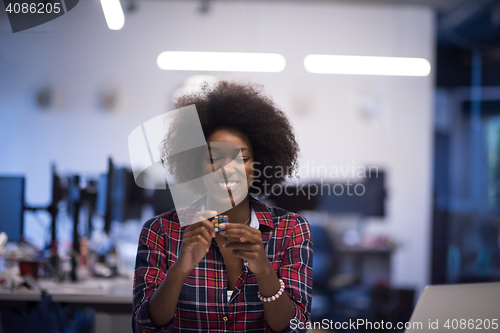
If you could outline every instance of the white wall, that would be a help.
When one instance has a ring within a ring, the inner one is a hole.
[[[12,35],[4,14],[0,18],[0,173],[23,173],[27,175],[27,201],[32,204],[46,204],[49,199],[49,163],[56,160],[59,171],[95,173],[105,171],[107,155],[111,155],[118,164],[128,165],[127,135],[140,123],[170,109],[169,95],[191,72],[172,72],[159,70],[156,64],[158,53],[168,50],[276,52],[286,56],[287,66],[282,73],[215,74],[221,78],[244,77],[265,85],[267,91],[291,118],[302,150],[301,161],[328,166],[376,165],[387,170],[389,195],[385,222],[373,224],[372,228],[389,232],[404,244],[392,260],[392,281],[395,285],[421,288],[428,282],[430,237],[432,103],[433,77],[394,77],[309,74],[303,67],[303,58],[308,53],[422,57],[433,63],[434,14],[428,8],[390,5],[361,5],[341,3],[257,2],[212,2],[209,14],[201,15],[198,1],[138,1],[138,11],[127,15],[125,26],[120,32],[107,29],[99,1],[81,1],[71,12],[42,26]],[[55,109],[44,111],[34,106],[34,90],[44,83],[54,84],[60,97]],[[101,111],[97,104],[98,91],[104,87],[118,88],[124,98],[121,109],[112,112]],[[374,120],[363,117],[359,101],[364,99],[376,104],[379,111]]]

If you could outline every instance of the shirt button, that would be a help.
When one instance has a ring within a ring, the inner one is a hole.
[[[229,319],[225,316],[224,315],[223,319],[225,322]]]

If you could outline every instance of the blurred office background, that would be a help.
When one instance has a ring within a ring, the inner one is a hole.
[[[18,220],[5,212],[24,199],[24,238],[37,249],[9,246],[5,250],[37,253],[39,261],[49,261],[52,237],[56,235],[62,271],[68,280],[86,280],[97,271],[71,271],[71,261],[81,257],[82,248],[96,254],[95,261],[101,265],[98,276],[123,276],[125,291],[132,276],[138,237],[143,221],[168,205],[168,194],[137,190],[129,172],[128,134],[145,121],[173,109],[173,101],[181,88],[201,75],[210,79],[245,79],[260,84],[289,117],[301,148],[299,180],[291,180],[289,185],[358,182],[368,190],[362,198],[323,196],[285,198],[276,194],[267,200],[307,216],[315,232],[315,293],[312,318],[340,320],[357,317],[407,321],[420,292],[426,284],[500,280],[499,195],[500,159],[500,2],[487,0],[287,1],[216,1],[120,0],[125,24],[118,30],[109,29],[99,0],[82,0],[70,12],[43,25],[13,34],[5,11],[0,14],[0,172],[4,186],[4,218]],[[280,72],[251,72],[160,70],[156,60],[163,51],[279,53],[286,59],[286,67]],[[364,75],[311,73],[304,67],[304,58],[310,54],[423,58],[431,65],[429,75]],[[111,320],[124,311],[103,315],[98,311],[82,317],[101,323],[97,330],[113,332]],[[375,177],[355,177],[350,171],[372,166],[377,171]],[[10,240],[20,240],[20,229],[3,219],[0,226],[12,229]],[[71,251],[76,239],[80,250],[78,256]],[[23,176],[26,183],[11,183]],[[14,188],[26,190],[10,196]],[[79,220],[76,236],[72,227]],[[332,167],[340,177],[331,177]],[[56,230],[50,230],[54,218]]]

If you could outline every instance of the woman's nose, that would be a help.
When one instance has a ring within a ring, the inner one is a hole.
[[[234,161],[228,160],[226,160],[223,166],[224,170],[228,175],[233,173],[237,170],[235,170]]]
[[[244,167],[242,167],[242,165],[238,163],[234,160],[229,160],[223,167],[225,172],[228,176],[237,173],[241,173],[242,169],[244,173]]]

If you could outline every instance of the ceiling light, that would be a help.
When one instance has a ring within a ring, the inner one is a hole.
[[[169,70],[207,71],[222,71],[245,72],[281,72],[285,67],[286,63],[285,59],[282,55],[273,53],[250,53],[228,52],[191,52],[167,51],[161,53],[157,59],[157,63],[160,69]]]
[[[121,30],[124,25],[125,17],[119,0],[101,0],[101,4],[107,24],[110,30]]]
[[[366,56],[327,55],[322,55],[310,54],[305,57],[304,64],[306,70],[312,73],[337,74],[374,75],[409,76],[428,76],[431,69],[430,63],[426,59],[420,58],[392,57]]]

